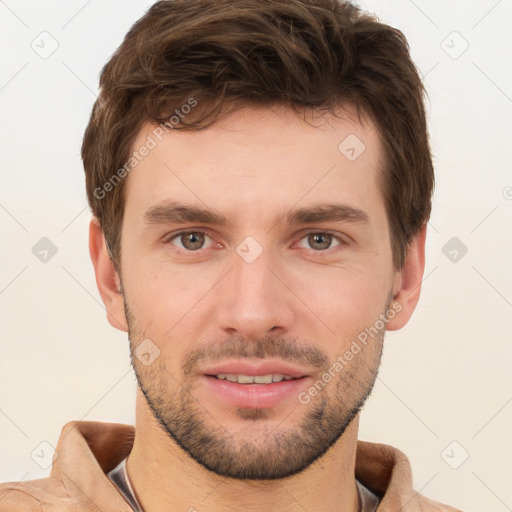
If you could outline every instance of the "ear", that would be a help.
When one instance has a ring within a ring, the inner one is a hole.
[[[94,267],[97,286],[107,312],[107,319],[112,326],[122,331],[128,332],[128,328],[124,311],[124,304],[123,297],[120,290],[121,286],[120,279],[111,259],[101,227],[97,218],[93,217],[90,223],[89,232],[89,250],[91,259]]]
[[[426,224],[419,233],[414,237],[409,246],[406,254],[404,264],[401,270],[397,272],[395,279],[394,293],[392,307],[397,313],[387,324],[387,330],[398,330],[405,326],[411,317],[419,300],[425,264],[425,250]]]

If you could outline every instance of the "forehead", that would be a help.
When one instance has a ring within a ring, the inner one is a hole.
[[[298,114],[283,106],[274,108],[246,107],[232,113],[204,130],[167,130],[167,134],[157,125],[146,123],[139,132],[132,149],[136,152],[145,146],[150,148],[129,174],[126,192],[126,209],[141,215],[155,204],[169,199],[201,205],[237,217],[243,209],[244,216],[261,217],[265,208],[274,218],[282,210],[289,210],[293,205],[304,206],[318,202],[341,202],[360,209],[380,210],[372,212],[383,214],[380,180],[382,156],[380,138],[375,126],[367,116],[359,119],[354,109],[341,110],[335,114],[313,115],[305,110]]]

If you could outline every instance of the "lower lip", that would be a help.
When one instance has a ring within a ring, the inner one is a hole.
[[[259,409],[272,407],[287,399],[296,397],[306,384],[307,377],[303,377],[298,379],[286,380],[269,384],[244,384],[236,383],[210,376],[204,375],[203,379],[208,389],[225,401],[237,407]]]

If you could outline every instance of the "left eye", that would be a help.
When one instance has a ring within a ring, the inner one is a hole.
[[[310,248],[317,251],[321,251],[337,246],[341,245],[340,238],[328,233],[317,232],[319,233],[310,233],[301,240],[300,247],[306,247],[302,245],[304,241],[309,245],[305,248]],[[337,245],[332,246],[333,241]]]
[[[202,232],[183,232],[175,235],[167,241],[183,249],[189,251],[196,251],[204,248],[206,239],[212,241],[206,233]]]

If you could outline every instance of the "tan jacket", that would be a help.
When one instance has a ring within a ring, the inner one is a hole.
[[[54,457],[50,477],[22,482],[11,482],[0,484],[0,512],[99,512],[131,512],[131,508],[105,474],[111,470],[131,452],[136,427],[122,424],[93,421],[72,421],[63,427]],[[377,512],[461,512],[456,509],[430,500],[415,492],[412,487],[411,467],[407,458],[401,451],[387,445],[358,441],[356,460],[356,478],[367,487],[383,498]]]

